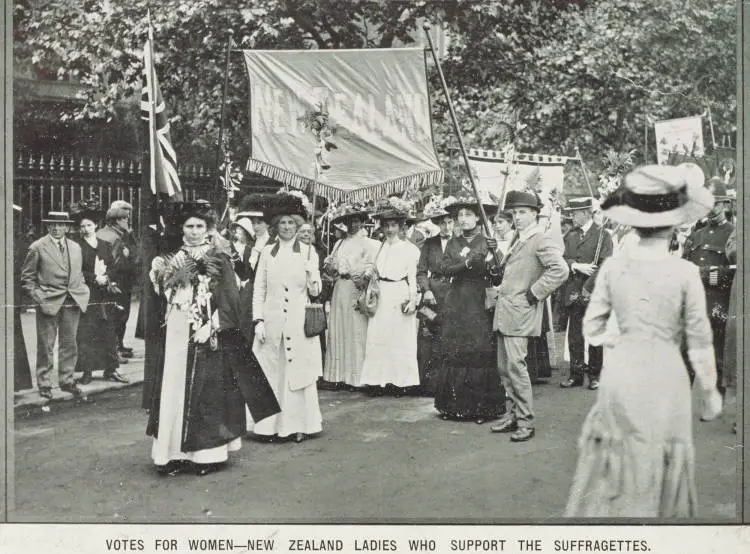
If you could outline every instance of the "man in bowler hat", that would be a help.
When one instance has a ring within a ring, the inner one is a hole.
[[[512,211],[516,234],[498,270],[501,276],[492,330],[497,331],[497,361],[502,383],[511,402],[510,410],[499,422],[491,427],[492,433],[512,433],[510,438],[514,443],[530,440],[535,434],[532,388],[527,366],[528,337],[541,336],[544,300],[566,281],[569,271],[558,243],[537,224],[542,203],[534,192],[509,191],[504,208]],[[491,248],[496,248],[496,241],[492,239],[487,241]]]

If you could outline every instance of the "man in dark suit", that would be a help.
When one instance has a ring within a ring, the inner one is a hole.
[[[452,215],[446,211],[441,209],[430,215],[431,222],[439,228],[438,234],[425,240],[422,246],[416,275],[418,287],[423,295],[423,303],[434,312],[438,312],[443,308],[446,295],[450,286],[450,279],[440,273],[440,267],[447,243],[453,237],[454,221]],[[434,374],[438,366],[440,338],[440,324],[438,316],[431,321],[420,316],[421,322],[418,343],[418,358],[420,373],[421,392],[425,396],[434,396],[436,375]]]
[[[36,305],[37,357],[37,383],[40,396],[52,399],[51,373],[53,369],[53,349],[59,334],[58,368],[60,389],[78,396],[82,393],[74,381],[74,373],[77,361],[77,332],[80,313],[86,311],[90,294],[82,273],[82,254],[79,245],[65,237],[72,222],[67,212],[50,212],[43,222],[48,224],[48,234],[31,244],[21,271],[22,286]]]
[[[723,391],[724,350],[726,325],[729,314],[729,297],[735,271],[730,265],[726,252],[726,244],[735,227],[727,220],[726,213],[731,205],[731,199],[727,194],[726,187],[720,178],[714,177],[709,181],[708,186],[714,196],[715,204],[707,219],[705,226],[693,231],[686,240],[684,246],[683,257],[699,266],[701,279],[705,289],[708,314],[711,325],[716,363],[719,390]]]
[[[602,366],[603,346],[588,346],[588,364],[585,363],[585,344],[583,334],[583,320],[587,305],[587,299],[591,292],[597,269],[603,260],[612,255],[613,245],[610,234],[604,228],[593,221],[594,199],[590,197],[569,199],[566,211],[572,216],[574,226],[564,237],[565,250],[564,257],[570,269],[570,276],[562,289],[563,303],[568,315],[568,346],[570,354],[570,377],[559,385],[563,388],[580,387],[584,382],[584,374],[588,373],[590,390],[598,389]]]

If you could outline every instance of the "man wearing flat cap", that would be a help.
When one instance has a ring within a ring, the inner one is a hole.
[[[77,343],[77,333],[80,314],[87,309],[90,293],[82,272],[82,253],[79,245],[65,237],[72,222],[67,212],[50,212],[43,222],[48,224],[48,234],[31,244],[21,271],[22,286],[36,305],[37,359],[36,367],[39,395],[46,399],[52,399],[52,389],[51,374],[54,368],[53,348],[59,338],[58,365],[58,383],[61,390],[78,396],[82,393],[73,379],[78,356]]]
[[[502,382],[511,404],[510,409],[500,421],[491,427],[492,433],[511,433],[511,442],[522,442],[531,439],[535,433],[535,425],[531,384],[526,359],[528,352],[528,337],[541,336],[544,300],[566,281],[569,271],[558,242],[538,225],[538,218],[542,203],[534,192],[510,191],[507,195],[504,209],[512,211],[514,224],[517,232],[499,269],[501,278],[492,329],[497,333],[497,363]]]
[[[714,205],[704,226],[692,233],[685,241],[682,257],[699,266],[701,279],[705,287],[708,314],[711,325],[716,362],[718,383],[722,384],[726,324],[728,316],[729,297],[735,269],[731,268],[726,253],[726,244],[735,227],[727,219],[726,214],[731,205],[731,199],[727,193],[725,184],[719,177],[712,177],[707,185],[714,198]]]
[[[588,346],[588,365],[585,361],[585,344],[583,334],[583,320],[587,305],[587,296],[593,289],[592,285],[597,270],[603,260],[612,255],[613,243],[610,234],[592,219],[596,207],[593,197],[569,199],[566,210],[573,221],[573,228],[567,232],[564,238],[565,251],[564,258],[570,269],[570,275],[562,289],[563,303],[568,315],[568,346],[570,354],[570,371],[568,379],[560,384],[561,388],[581,387],[584,382],[584,373],[588,374],[590,390],[598,389],[602,366],[603,346]]]

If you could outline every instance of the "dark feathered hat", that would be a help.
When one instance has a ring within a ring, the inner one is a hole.
[[[304,218],[307,216],[302,200],[297,196],[291,194],[281,193],[277,193],[269,196],[266,200],[262,209],[264,216],[264,220],[270,223],[275,217],[287,215],[298,215]]]
[[[276,196],[275,194],[252,193],[246,195],[239,200],[237,204],[237,218],[246,217],[264,217],[264,208],[269,202],[269,198]]]

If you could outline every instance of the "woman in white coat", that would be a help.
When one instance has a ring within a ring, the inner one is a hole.
[[[322,416],[320,412],[316,382],[323,373],[319,337],[306,337],[304,331],[305,309],[309,295],[316,296],[321,292],[321,281],[316,250],[296,240],[297,224],[292,216],[305,214],[300,201],[291,195],[279,194],[279,199],[267,208],[266,218],[277,233],[277,240],[265,246],[260,255],[256,273],[253,297],[253,310],[255,326],[255,339],[253,350],[279,401],[281,413],[259,422],[254,429],[256,437],[271,440],[275,437],[292,438],[297,442],[322,430]]]

